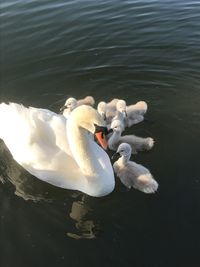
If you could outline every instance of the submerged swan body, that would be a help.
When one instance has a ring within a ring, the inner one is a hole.
[[[29,172],[33,175],[42,180],[58,187],[82,191],[89,195],[99,197],[109,194],[114,188],[115,184],[113,170],[107,153],[95,143],[88,132],[94,133],[95,129],[94,124],[103,126],[103,122],[101,116],[91,107],[83,105],[75,109],[71,114],[68,120],[63,116],[45,109],[39,109],[31,107],[27,108],[22,105],[12,103],[8,105],[3,103],[0,106],[0,138],[4,140],[14,159]]]

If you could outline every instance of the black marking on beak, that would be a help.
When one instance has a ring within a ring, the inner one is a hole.
[[[106,135],[113,133],[113,129],[111,127],[108,131],[108,128],[107,131]]]
[[[107,135],[113,132],[113,129],[111,129],[107,130],[109,129],[105,126],[101,126],[94,124],[95,128],[95,133],[101,132],[106,135]]]
[[[107,134],[108,130],[106,126],[100,126],[96,124],[94,124],[95,128],[95,133],[102,132],[102,133]]]

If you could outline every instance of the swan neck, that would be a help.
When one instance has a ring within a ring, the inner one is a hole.
[[[99,168],[98,159],[97,161],[96,156],[92,148],[92,142],[93,142],[91,134],[85,129],[79,126],[74,123],[70,125],[72,126],[67,128],[68,139],[71,141],[69,145],[70,145],[70,148],[75,160],[84,174],[89,175],[93,175],[98,172]]]

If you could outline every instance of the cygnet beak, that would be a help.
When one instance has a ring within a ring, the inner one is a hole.
[[[111,128],[108,130],[107,130],[105,134],[107,135],[113,133],[113,129]]]
[[[129,117],[128,116],[126,110],[124,110],[123,113],[125,118]]]
[[[60,109],[60,113],[61,113],[66,109],[69,107],[66,105],[62,106]]]
[[[112,155],[111,159],[116,161],[120,156],[121,155],[117,152]]]

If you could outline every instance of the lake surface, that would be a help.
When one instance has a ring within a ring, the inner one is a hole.
[[[51,186],[30,175],[13,160],[3,143],[0,143],[0,228],[0,267],[27,266],[70,266],[159,267],[168,266],[173,267],[182,266],[193,267],[200,266],[200,176],[199,172],[200,124],[200,1],[160,0],[156,1],[138,0],[76,1],[2,0],[0,6],[0,47],[1,54],[0,101],[10,101],[48,109],[57,112],[69,96],[81,98],[87,95],[93,95],[97,103],[101,100],[108,101],[115,97],[124,99],[130,104],[144,99],[148,104],[147,120],[127,131],[140,136],[152,136],[156,141],[155,148],[151,151],[138,154],[134,159],[149,168],[160,185],[158,193],[150,196],[135,190],[127,191],[117,179],[114,193],[102,198],[93,198],[74,191],[65,190]]]

